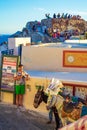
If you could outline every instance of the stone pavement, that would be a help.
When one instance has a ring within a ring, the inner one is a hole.
[[[48,120],[46,116],[42,116],[41,114],[31,110],[27,110],[23,111],[15,106],[15,105],[8,104],[2,103],[0,103],[0,130],[53,130],[55,126],[55,125],[54,121],[53,123],[48,125],[47,123],[46,125],[47,120]]]

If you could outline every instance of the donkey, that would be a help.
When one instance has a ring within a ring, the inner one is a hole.
[[[60,95],[60,92],[64,92],[63,91],[64,88],[62,83],[61,81],[56,79],[52,79],[51,83],[50,84],[46,90],[45,92],[46,92],[49,96],[46,95],[43,90],[38,90],[36,94],[35,95],[34,102],[33,104],[36,109],[40,104],[43,101],[48,104],[46,106],[48,110],[53,107],[55,106],[55,111],[57,112],[54,112],[56,123],[56,129],[60,127],[59,120],[61,120],[63,126],[67,125],[67,121],[69,122],[73,122],[79,119],[81,114],[82,105],[80,106],[78,106],[79,103],[78,102],[76,107],[75,107],[73,103],[71,103],[67,105],[66,106],[65,108],[64,103],[65,99],[64,97],[66,96]],[[72,107],[69,106],[73,105],[72,106]]]
[[[61,120],[63,126],[67,125],[67,123],[71,123],[77,120],[81,117],[82,108],[84,104],[83,103],[82,101],[81,103],[80,97],[77,103],[71,102],[73,101],[66,102],[66,101],[63,96],[62,96],[58,94],[59,95],[51,95],[51,99],[49,96],[48,99],[49,101],[49,97],[50,98],[50,102],[48,103],[47,104],[47,109],[49,110],[51,107],[55,105],[56,108],[58,112],[59,116],[59,117]]]
[[[35,95],[33,105],[35,108],[38,108],[41,103],[43,102],[47,104],[48,96],[43,90],[44,89],[40,90],[42,89],[38,89],[37,93]],[[52,106],[52,109],[54,114],[56,125],[56,126],[55,130],[59,130],[58,129],[60,126],[60,120],[58,112],[55,106]]]

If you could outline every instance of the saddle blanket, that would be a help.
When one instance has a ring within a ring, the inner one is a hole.
[[[58,130],[87,130],[87,115],[85,116],[84,116],[78,120],[72,123],[61,128]]]

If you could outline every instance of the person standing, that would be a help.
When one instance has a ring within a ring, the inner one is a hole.
[[[53,119],[53,111],[51,107],[49,110],[49,121],[48,119],[47,124],[51,124]]]
[[[23,66],[21,63],[18,67],[18,70],[15,76],[14,75],[15,84],[15,88],[16,100],[16,104],[19,108],[19,106],[23,107],[23,96],[25,93],[25,81],[29,79],[31,77],[23,71]]]

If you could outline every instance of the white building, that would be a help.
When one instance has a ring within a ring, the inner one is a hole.
[[[19,46],[21,45],[26,46],[26,45],[31,43],[31,38],[29,37],[22,37],[18,38],[8,38],[8,49],[14,49],[14,55],[18,55],[19,51]]]

